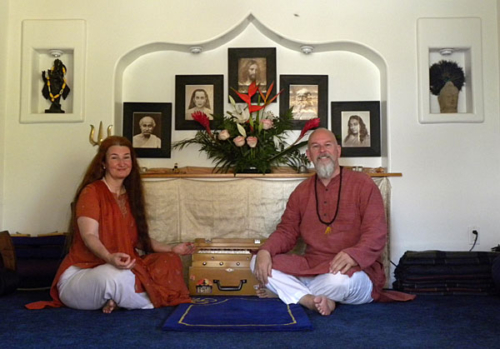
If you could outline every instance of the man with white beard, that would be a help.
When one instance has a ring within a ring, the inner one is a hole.
[[[256,294],[260,297],[278,297],[287,304],[298,303],[325,316],[330,315],[335,309],[336,303],[353,304],[363,304],[377,301],[412,300],[415,296],[393,291],[382,290],[386,280],[381,257],[387,239],[387,227],[383,202],[379,189],[368,175],[343,169],[338,162],[341,151],[334,134],[327,129],[319,128],[310,135],[306,154],[316,168],[316,175],[302,182],[291,195],[280,223],[252,260],[252,271],[260,284]],[[300,237],[307,246],[304,255],[290,254]]]

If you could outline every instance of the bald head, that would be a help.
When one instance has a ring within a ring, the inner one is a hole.
[[[139,125],[142,126],[142,125],[147,123],[152,125],[154,127],[156,126],[155,121],[152,117],[148,116],[144,116],[146,117],[141,118],[139,122]]]
[[[329,130],[325,128],[316,128],[310,135],[308,141],[308,148],[310,148],[312,143],[313,143],[316,138],[321,136],[321,138],[330,138],[331,141],[337,145],[338,145],[335,134]]]
[[[151,135],[156,125],[155,121],[152,117],[148,116],[144,116],[146,117],[141,118],[139,122],[139,127],[140,125],[141,132],[144,137],[149,138]]]

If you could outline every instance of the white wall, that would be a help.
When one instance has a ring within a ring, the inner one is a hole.
[[[7,66],[7,50],[8,32],[9,2],[5,1],[0,2],[0,230],[3,225],[4,197],[4,167],[5,142],[4,137],[5,133],[6,103],[7,75],[6,64]]]
[[[7,74],[5,136],[0,148],[4,148],[5,164],[1,229],[36,234],[66,229],[70,200],[85,168],[95,151],[88,141],[90,125],[115,124],[115,85],[117,65],[121,58],[136,48],[152,43],[195,44],[208,42],[230,31],[251,13],[269,29],[285,38],[298,42],[320,44],[346,41],[367,46],[384,59],[387,69],[387,104],[388,162],[391,172],[403,172],[403,177],[392,179],[392,256],[395,263],[405,250],[441,249],[446,250],[466,250],[470,248],[467,233],[468,225],[480,227],[480,244],[475,250],[488,250],[500,242],[498,211],[500,207],[500,169],[498,29],[497,0],[387,0],[381,1],[361,0],[309,1],[307,6],[300,0],[254,1],[166,1],[98,0],[72,1],[71,6],[62,6],[59,1],[11,0],[8,20]],[[418,96],[416,22],[420,17],[478,17],[482,20],[483,73],[485,122],[477,124],[419,124],[418,119]],[[83,123],[63,124],[19,124],[21,61],[21,26],[24,19],[84,19],[87,25],[86,84]],[[152,161],[153,166],[169,167],[177,159]],[[123,90],[125,98],[131,98],[132,90],[128,87]]]

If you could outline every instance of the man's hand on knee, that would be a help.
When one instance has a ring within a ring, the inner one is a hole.
[[[273,276],[271,275],[272,265],[272,260],[271,256],[269,252],[265,250],[260,250],[257,254],[255,263],[254,274],[256,278],[260,284],[265,285],[268,283],[268,277]]]
[[[330,273],[335,273],[339,272],[342,274],[346,274],[349,269],[353,267],[358,265],[358,263],[351,257],[346,253],[342,251],[341,250],[334,258],[330,264]]]

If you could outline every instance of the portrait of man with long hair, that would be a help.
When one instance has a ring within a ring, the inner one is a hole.
[[[248,88],[253,81],[259,87],[262,93],[267,93],[267,81],[266,77],[267,63],[266,58],[262,57],[263,58],[240,58],[238,61],[238,91],[241,93],[248,93]]]
[[[347,126],[343,129],[342,136],[342,147],[371,147],[370,132],[370,116],[368,111],[361,112],[353,111],[347,112],[342,112],[342,123]]]

